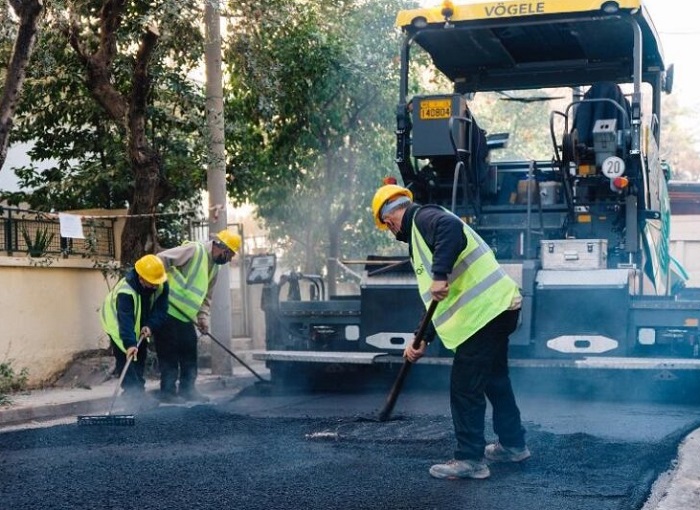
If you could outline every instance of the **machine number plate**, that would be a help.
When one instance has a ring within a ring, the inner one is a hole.
[[[451,117],[451,99],[433,99],[431,100],[424,100],[420,101],[420,119],[423,120],[446,119]]]

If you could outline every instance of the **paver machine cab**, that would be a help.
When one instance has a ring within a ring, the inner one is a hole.
[[[504,267],[521,286],[524,300],[519,328],[510,340],[515,364],[585,368],[644,368],[651,374],[697,373],[700,303],[675,299],[674,290],[681,282],[669,252],[670,213],[665,170],[659,155],[662,93],[672,91],[672,67],[666,68],[655,29],[642,0],[540,0],[439,6],[398,12],[397,23],[405,35],[401,49],[396,158],[402,184],[412,190],[416,202],[439,204],[461,217],[489,244]],[[396,362],[423,311],[412,273],[388,270],[367,264],[359,297],[313,303],[275,303],[268,315],[268,351],[258,356],[271,362],[376,364]],[[495,133],[477,117],[481,99],[525,108],[547,97],[547,114],[524,135],[518,126],[536,121],[520,113]],[[450,87],[441,93],[420,91],[426,61]],[[449,363],[450,353],[433,346],[421,363]],[[534,138],[545,148],[545,155],[522,155]]]

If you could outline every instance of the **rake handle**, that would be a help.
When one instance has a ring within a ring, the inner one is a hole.
[[[380,412],[378,417],[379,421],[385,421],[390,417],[406,378],[413,363],[408,360],[405,360],[391,389],[384,406]],[[438,302],[437,300],[432,300],[419,326],[419,328],[414,338],[412,345],[414,349],[419,349],[427,328],[431,320]]]
[[[266,383],[270,382],[259,374],[247,364],[243,360],[216,338],[209,332],[202,333],[207,336],[224,350],[262,382]],[[169,304],[178,312],[184,316],[187,317],[184,311],[176,305],[171,302]],[[194,320],[190,319],[188,320],[197,328],[197,324]]]
[[[127,357],[124,367],[121,372],[119,379],[112,397],[111,403],[107,415],[111,415],[123,381],[133,358],[134,357]],[[146,336],[141,335],[138,340],[136,345],[137,351],[140,346],[145,337]]]
[[[210,333],[206,331],[205,335],[206,335],[217,344],[243,366],[248,370],[261,381],[267,383],[269,381],[261,376],[253,369],[238,356]]]

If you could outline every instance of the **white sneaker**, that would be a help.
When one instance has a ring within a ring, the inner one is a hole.
[[[527,446],[517,447],[507,447],[497,442],[496,443],[490,444],[485,447],[484,455],[486,459],[496,462],[520,462],[530,457],[531,454]]]
[[[458,479],[463,478],[484,479],[490,477],[490,471],[488,467],[484,462],[468,460],[453,460],[443,464],[437,464],[432,466],[429,471],[431,476],[442,479]]]

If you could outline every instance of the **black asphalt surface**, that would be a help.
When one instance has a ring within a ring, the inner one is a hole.
[[[461,509],[632,510],[642,508],[654,479],[672,463],[680,439],[700,423],[700,414],[680,407],[654,409],[643,406],[622,412],[619,404],[586,407],[585,413],[578,414],[580,404],[538,396],[521,404],[533,458],[517,465],[494,464],[488,480],[433,480],[428,474],[429,465],[449,459],[454,445],[444,392],[403,394],[392,421],[375,422],[373,410],[382,405],[385,395],[327,394],[313,395],[268,393],[254,387],[234,398],[218,399],[216,403],[191,407],[163,407],[138,414],[134,427],[79,427],[74,424],[0,433],[0,509],[304,509]],[[575,416],[588,416],[594,426],[589,427]],[[642,425],[636,433],[623,432],[641,421]],[[664,420],[664,413],[671,415],[671,421]]]

